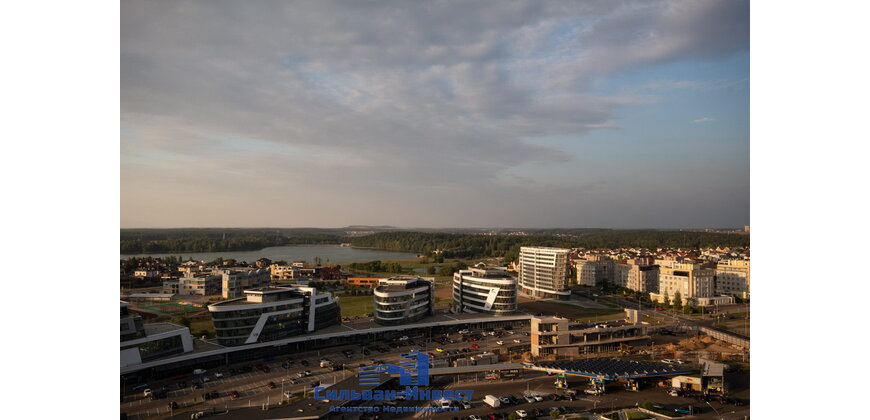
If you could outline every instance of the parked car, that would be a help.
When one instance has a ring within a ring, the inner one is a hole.
[[[479,345],[475,344],[471,344],[470,348],[475,349],[479,349]]]
[[[524,397],[527,402],[530,403],[536,402],[535,398],[531,395],[525,395]]]
[[[536,402],[540,402],[544,400],[544,399],[539,393],[535,392],[533,392],[532,395]]]
[[[269,389],[273,389],[276,388],[277,385],[272,381],[269,381],[267,385]]]
[[[153,395],[152,394],[152,390],[149,388],[145,388],[143,392],[145,397]]]
[[[214,375],[215,378],[222,378],[224,375],[222,373],[218,372],[217,371]]]
[[[168,403],[168,408],[173,410],[179,408],[179,406],[176,401],[171,401],[173,402]]]
[[[499,345],[504,345],[504,341],[500,340],[495,343]]]
[[[238,391],[234,390],[230,392],[230,394],[231,398],[236,399],[240,397],[240,395]]]
[[[516,410],[515,413],[521,418],[523,418],[528,417],[528,413],[524,410]]]

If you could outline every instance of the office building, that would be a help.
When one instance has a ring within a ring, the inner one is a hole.
[[[570,272],[568,258],[569,249],[546,247],[521,247],[519,261],[519,287],[524,294],[535,297],[548,298],[569,299],[571,294],[569,287],[569,278]]]
[[[517,307],[517,280],[510,275],[505,267],[488,267],[484,264],[479,264],[474,267],[454,273],[453,284],[453,296],[457,312],[478,313],[487,313],[495,315],[503,315],[513,313]]]
[[[225,346],[232,346],[277,340],[317,330],[340,323],[340,311],[337,299],[327,292],[319,293],[313,287],[291,286],[289,287],[266,287],[244,290],[245,297],[217,303],[208,306],[215,327],[218,343]]]
[[[120,301],[120,364],[122,368],[126,366],[134,365],[167,356],[179,354],[193,351],[193,341],[188,328],[170,323],[163,323],[143,324],[141,316],[130,312],[128,302]]]
[[[425,317],[434,315],[434,281],[417,277],[401,276],[378,280],[379,284],[374,290],[374,322],[385,325],[394,325],[417,321]]]

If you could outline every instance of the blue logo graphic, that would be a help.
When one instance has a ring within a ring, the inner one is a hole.
[[[429,358],[428,354],[412,350],[411,352],[402,354],[400,365],[386,364],[364,367],[361,368],[359,374],[359,381],[360,385],[379,385],[383,380],[381,374],[399,374],[400,385],[411,386],[429,385]]]

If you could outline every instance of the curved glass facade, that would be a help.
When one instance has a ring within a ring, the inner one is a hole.
[[[433,296],[434,290],[432,282],[419,278],[409,279],[388,279],[375,289],[374,298],[374,322],[386,325],[394,325],[417,321],[427,316],[434,314],[434,304]]]
[[[517,281],[509,275],[506,269],[499,267],[488,267],[480,265],[467,270],[461,270],[454,274],[453,285],[453,296],[457,310],[461,312],[478,313],[487,313],[495,315],[506,315],[515,312],[517,308]]]

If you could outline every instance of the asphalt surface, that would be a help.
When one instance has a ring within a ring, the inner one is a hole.
[[[469,356],[478,352],[530,343],[528,337],[518,332],[503,337],[484,336],[482,340],[474,342],[461,342],[459,333],[452,337],[456,343],[441,345],[436,342],[426,342],[414,339],[415,345],[405,345],[385,353],[375,351],[365,356],[361,347],[356,345],[331,348],[325,351],[300,353],[277,358],[269,362],[248,362],[210,370],[204,375],[188,375],[184,378],[152,382],[148,383],[150,390],[157,391],[166,386],[168,390],[166,398],[152,401],[141,391],[131,391],[137,384],[127,384],[124,401],[120,405],[120,411],[127,414],[129,420],[135,420],[157,415],[171,415],[168,403],[175,401],[181,410],[206,411],[222,411],[242,407],[255,407],[264,404],[274,404],[284,399],[282,391],[291,391],[295,396],[312,389],[311,382],[318,381],[322,384],[332,384],[354,374],[359,365],[370,365],[372,359],[390,363],[399,362],[402,353],[414,349],[435,354],[435,360],[446,356],[436,348],[451,351],[469,347]],[[325,357],[337,365],[345,364],[350,370],[334,371],[330,368],[319,368],[320,357]],[[254,368],[251,372],[229,375],[230,368],[252,367],[261,363],[269,368],[269,373]],[[192,382],[203,377],[209,378],[202,389],[191,389]],[[285,369],[280,365],[291,356],[295,360],[290,369]],[[219,393],[218,398],[205,400],[203,394],[215,391]],[[309,369],[313,375],[299,379],[296,374]],[[347,348],[355,353],[349,359],[341,352]],[[178,385],[182,380],[188,387],[179,390]],[[239,392],[239,398],[231,398],[231,391]],[[270,381],[276,383],[276,388],[271,389],[267,386]],[[215,378],[215,372],[222,372],[223,378]],[[471,344],[476,344],[481,348],[470,350]],[[302,366],[301,360],[306,360],[310,366]],[[498,340],[504,341],[504,345],[497,345]],[[298,380],[298,384],[291,384],[292,379]],[[386,343],[374,345],[388,347]],[[519,344],[512,341],[521,340]]]

